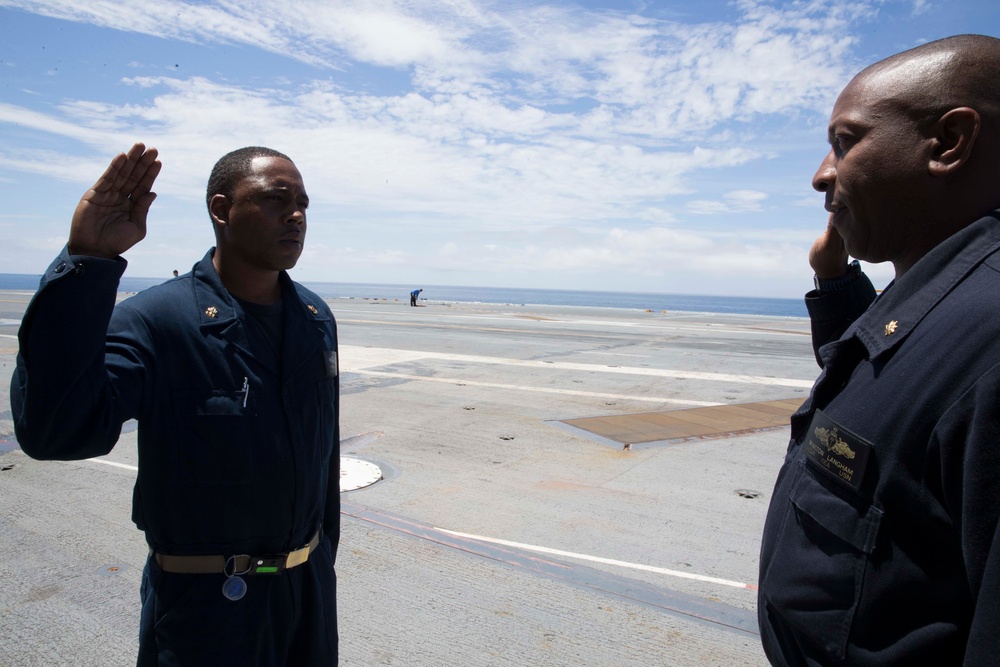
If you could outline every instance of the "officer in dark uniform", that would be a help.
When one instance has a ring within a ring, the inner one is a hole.
[[[288,277],[304,246],[308,197],[300,174],[289,158],[268,148],[250,147],[226,155],[214,166],[206,198],[217,244],[185,275],[140,293],[115,307],[117,285],[127,263],[120,255],[145,237],[147,212],[156,195],[150,191],[160,168],[156,150],[139,144],[117,157],[76,208],[67,246],[46,272],[23,320],[11,395],[16,434],[23,451],[36,458],[68,460],[105,455],[115,446],[124,420],[138,419],[139,471],[134,493],[133,518],[152,550],[142,578],[139,665],[336,665],[337,658],[335,556],[339,533],[338,375],[336,326],[323,300]]]
[[[1000,659],[1000,409],[1000,39],[966,34],[926,44],[871,66],[856,76],[836,100],[829,128],[830,151],[814,177],[813,186],[825,195],[831,222],[810,253],[818,289],[806,296],[822,372],[808,399],[791,420],[792,439],[771,500],[762,542],[758,612],[764,652],[775,665],[993,665]],[[848,255],[870,262],[892,261],[896,277],[878,298],[857,264],[848,265]]]

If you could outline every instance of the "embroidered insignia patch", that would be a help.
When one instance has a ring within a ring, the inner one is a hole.
[[[817,408],[802,444],[807,460],[830,478],[856,491],[860,489],[873,445],[867,441],[837,424]]]

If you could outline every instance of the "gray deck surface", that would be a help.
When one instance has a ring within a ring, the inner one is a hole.
[[[817,373],[805,319],[537,306],[428,303],[413,309],[404,301],[331,300],[341,330],[342,435],[372,434],[350,441],[342,453],[380,465],[387,479],[343,495],[344,518],[338,562],[341,665],[470,666],[766,665],[755,632],[756,581],[760,534],[772,486],[787,445],[788,427],[646,445],[628,452],[558,423],[605,416],[628,424],[626,415],[783,400],[802,401]],[[147,547],[129,517],[137,449],[132,427],[103,461],[41,462],[27,458],[14,444],[7,391],[14,362],[17,326],[30,293],[0,293],[0,665],[134,665],[139,611],[138,585]]]

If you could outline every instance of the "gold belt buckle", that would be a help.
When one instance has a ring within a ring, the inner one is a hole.
[[[310,552],[310,548],[308,545],[294,551],[288,553],[285,564],[285,568],[291,568],[300,565],[308,560]]]

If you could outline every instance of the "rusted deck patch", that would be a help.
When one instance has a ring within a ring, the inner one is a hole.
[[[801,398],[707,407],[678,410],[571,419],[554,422],[585,433],[601,441],[620,444],[627,450],[635,445],[722,437],[784,426],[788,424],[789,417],[803,403]]]

